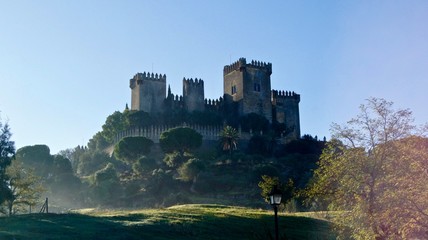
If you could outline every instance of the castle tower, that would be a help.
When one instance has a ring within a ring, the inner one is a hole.
[[[272,90],[272,98],[273,112],[275,120],[279,123],[285,124],[286,128],[286,137],[293,139],[300,139],[300,124],[299,109],[300,95],[295,93],[296,92],[282,91]]]
[[[225,100],[229,102],[233,102],[237,103],[237,107],[238,115],[241,116],[250,113],[256,113],[263,116],[271,122],[272,122],[271,84],[271,83],[272,63],[265,63],[257,61],[252,61],[251,63],[247,63],[245,58],[240,58],[238,61],[230,65],[225,66],[223,71],[224,81],[224,88]]]
[[[205,106],[204,95],[204,83],[202,79],[194,79],[196,80],[191,79],[187,79],[183,78],[183,97],[184,105],[186,109],[188,112],[199,111],[203,111]]]
[[[138,73],[130,80],[131,96],[131,110],[144,111],[150,113],[154,113],[161,112],[163,102],[165,98],[166,92],[166,75],[150,73],[143,72],[145,73]]]

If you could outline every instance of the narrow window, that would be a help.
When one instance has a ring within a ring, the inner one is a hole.
[[[232,89],[232,94],[238,93],[237,92],[237,90],[236,85],[233,85],[231,91]]]

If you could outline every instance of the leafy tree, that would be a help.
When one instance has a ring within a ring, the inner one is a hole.
[[[360,107],[361,112],[357,117],[352,119],[344,127],[333,123],[332,130],[334,139],[328,143],[321,156],[318,169],[314,173],[313,181],[306,193],[314,200],[321,198],[327,201],[331,210],[337,210],[340,214],[336,220],[342,230],[346,228],[350,229],[352,237],[356,239],[408,239],[412,238],[423,239],[428,238],[427,232],[428,226],[428,181],[426,177],[428,153],[428,140],[414,136],[418,134],[414,125],[411,112],[407,109],[394,110],[392,103],[382,99],[371,98]]]
[[[221,133],[220,134],[220,143],[222,147],[223,151],[228,151],[231,156],[233,152],[233,151],[237,149],[238,143],[239,135],[238,131],[234,128],[230,126],[225,126]]]
[[[53,157],[50,153],[49,147],[45,145],[36,145],[32,146],[26,146],[21,148],[17,150],[16,155],[16,159],[22,162],[26,167],[34,169],[35,173],[42,178],[47,179],[52,172],[53,161]]]
[[[92,192],[93,198],[98,202],[110,205],[115,205],[117,201],[122,195],[122,190],[116,169],[112,163],[108,163],[103,169],[96,171],[92,177]]]
[[[158,164],[157,164],[155,159],[144,156],[143,156],[137,160],[132,166],[133,171],[136,173],[145,173],[150,172],[157,168]]]
[[[60,155],[70,160],[73,171],[75,172],[77,171],[77,167],[79,163],[79,159],[81,155],[85,153],[88,149],[84,147],[78,146],[77,147],[70,149],[63,150],[58,153]]]
[[[202,135],[190,128],[184,127],[177,127],[179,128],[174,128],[162,133],[160,137],[160,145],[163,151],[167,153],[178,152],[180,156],[184,156],[184,152],[191,152],[198,148],[202,145]]]
[[[167,166],[172,168],[176,168],[180,166],[185,162],[192,156],[188,154],[185,154],[181,155],[178,151],[170,153],[165,154],[163,161]]]
[[[30,206],[34,206],[39,199],[41,194],[44,190],[41,184],[41,179],[32,172],[32,170],[24,168],[22,163],[14,160],[10,166],[6,169],[6,173],[8,177],[9,187],[12,193],[10,198],[8,198],[6,202],[9,215],[24,211],[25,207]]]
[[[91,152],[93,151],[85,151],[79,158],[79,163],[77,167],[77,174],[81,176],[88,176],[105,167],[108,163],[113,162],[113,160],[107,153],[99,151]]]
[[[127,123],[126,118],[124,114],[118,111],[115,111],[114,113],[107,117],[105,124],[102,127],[103,130],[102,133],[103,136],[108,143],[111,144],[114,142],[116,137],[118,133],[127,129]]]
[[[111,143],[112,143],[113,139],[107,139],[105,135],[106,133],[102,131],[103,132],[98,132],[89,140],[88,144],[88,148],[92,150],[93,151],[97,151],[95,150],[101,151],[108,147]],[[114,131],[112,130],[108,130],[112,132]]]
[[[126,118],[128,125],[132,128],[139,127],[143,127],[150,126],[153,122],[153,120],[149,113],[142,111],[130,111],[126,114]]]
[[[261,190],[261,195],[265,200],[265,201],[269,203],[269,194],[275,186],[282,192],[282,198],[281,205],[285,205],[292,197],[294,192],[294,183],[292,179],[289,179],[286,184],[281,183],[279,177],[273,177],[265,175],[263,175],[261,180],[258,185]]]
[[[172,175],[172,171],[168,170],[166,171],[162,169],[154,169],[151,176],[146,183],[145,190],[146,192],[155,198],[158,203],[166,197],[170,193],[174,191],[175,190],[176,192],[176,186],[174,185],[174,181]]]
[[[117,143],[114,149],[114,154],[116,158],[130,163],[137,161],[138,159],[144,155],[146,155],[151,152],[150,151],[153,144],[153,141],[144,137],[125,137],[127,138],[123,138],[118,144]]]
[[[12,133],[11,135],[10,129],[8,124],[3,124],[0,120],[0,205],[6,200],[11,197],[11,192],[8,186],[8,180],[6,174],[6,169],[11,163],[14,158],[15,154],[15,147],[14,142],[10,140]]]

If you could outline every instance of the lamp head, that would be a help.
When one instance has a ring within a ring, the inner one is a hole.
[[[279,190],[277,185],[275,185],[272,190],[269,194],[269,201],[271,205],[276,206],[280,205],[282,197],[282,192]]]

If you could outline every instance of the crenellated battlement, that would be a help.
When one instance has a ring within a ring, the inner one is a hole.
[[[228,74],[236,70],[240,70],[242,68],[246,66],[246,59],[244,58],[240,58],[239,60],[229,65],[224,66],[224,75]]]
[[[143,81],[158,81],[164,83],[166,83],[166,75],[164,74],[153,73],[147,72],[147,73],[145,72],[141,73],[136,73],[132,79],[130,79],[130,88],[134,88],[136,86],[134,85],[138,85],[142,84]]]
[[[202,79],[194,78],[196,79],[191,78],[189,79],[183,78],[183,84],[185,84],[189,86],[196,87],[203,87],[204,85],[204,81]]]
[[[210,110],[219,110],[221,105],[223,105],[224,101],[222,100],[225,100],[221,97],[218,99],[205,99],[205,109]]]
[[[264,62],[252,60],[251,63],[250,63],[246,65],[254,68],[264,69],[271,73],[272,71],[272,65],[273,64]]]
[[[276,99],[283,98],[294,98],[300,100],[300,94],[298,94],[293,91],[286,91],[276,90],[272,90],[272,98]]]
[[[240,58],[239,60],[229,65],[224,66],[224,75],[226,75],[234,71],[241,70],[241,68],[249,67],[256,68],[267,71],[268,73],[272,73],[272,65],[273,64],[264,62],[253,60],[249,63],[247,65],[246,59],[244,58]]]

